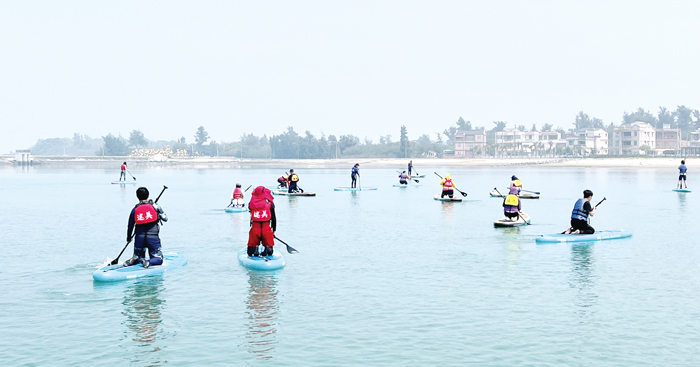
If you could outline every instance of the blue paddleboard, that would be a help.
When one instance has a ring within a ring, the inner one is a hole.
[[[394,184],[393,187],[402,187],[404,188],[410,186],[407,184]]]
[[[151,266],[145,268],[140,264],[126,267],[122,264],[112,265],[98,269],[93,274],[94,281],[107,282],[120,281],[129,279],[133,279],[146,276],[160,275],[167,271],[184,266],[187,262],[187,257],[184,252],[165,252],[163,264],[156,266]]]
[[[274,270],[283,268],[286,264],[285,258],[280,251],[281,250],[276,248],[272,256],[260,257],[256,256],[250,257],[247,254],[247,247],[245,247],[238,252],[238,259],[241,264],[245,267],[250,269],[259,270]]]
[[[359,187],[355,188],[347,187],[337,187],[333,189],[336,191],[362,191],[377,190],[377,187],[369,186],[367,187]]]
[[[673,191],[677,192],[681,192],[688,193],[692,192],[691,190],[687,189],[673,189]]]
[[[632,230],[628,229],[622,229],[618,230],[609,230],[597,231],[593,234],[556,234],[544,235],[536,238],[536,243],[563,243],[580,242],[597,241],[617,239],[631,237],[632,235]]]
[[[229,213],[235,213],[248,212],[248,208],[246,206],[242,207],[236,207],[233,206],[225,208],[225,211]]]
[[[132,181],[134,180],[130,181],[114,181],[110,182],[113,184],[136,184],[136,181]]]

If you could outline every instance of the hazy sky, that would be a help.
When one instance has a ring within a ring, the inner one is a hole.
[[[700,1],[359,1],[32,1],[0,0],[0,149],[2,153],[31,146],[38,138],[71,137],[76,132],[96,137],[110,133],[127,135],[138,128],[150,139],[176,139],[184,135],[190,143],[197,127],[203,125],[216,141],[236,141],[242,133],[279,134],[291,125],[298,133],[352,134],[378,141],[379,135],[399,136],[400,125],[406,125],[411,139],[442,130],[461,116],[475,125],[491,128],[495,119],[528,126],[546,123],[569,128],[579,110],[608,122],[620,123],[623,112],[642,107],[656,113],[660,105],[673,109],[680,104],[700,109]]]

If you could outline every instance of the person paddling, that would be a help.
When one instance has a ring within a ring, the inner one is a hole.
[[[248,256],[270,256],[273,254],[274,240],[276,229],[276,218],[274,200],[270,190],[263,186],[259,186],[253,191],[249,204],[249,208],[251,215],[251,225],[247,247],[247,252]],[[257,249],[261,242],[265,249],[260,253]]]
[[[357,178],[360,176],[359,171],[359,163],[356,163],[353,167],[351,173],[351,188],[356,188],[357,186]]]
[[[398,176],[399,178],[399,183],[402,185],[407,185],[410,178],[410,175],[407,174],[406,171],[404,171]]]
[[[593,196],[593,192],[590,190],[585,190],[583,193],[583,198],[578,199],[576,202],[571,215],[571,228],[567,229],[563,234],[591,234],[595,233],[595,229],[588,224],[588,218],[594,216],[596,208],[592,206],[590,202]]]
[[[685,189],[687,189],[687,185],[686,176],[687,168],[685,164],[685,160],[681,160],[681,164],[678,168],[680,172],[679,173],[679,177],[677,187],[678,189],[682,189],[683,183],[685,184]]]
[[[410,160],[408,164],[408,175],[410,176],[413,169],[413,167],[412,160]]]
[[[522,184],[520,180],[514,175],[512,175],[511,180],[511,182],[509,188],[510,194],[514,194],[513,193],[513,188],[517,188],[517,192],[513,195],[519,195],[521,190],[522,190]]]
[[[126,162],[122,162],[124,163],[121,166],[121,170],[120,177],[119,181],[122,181],[122,176],[124,179],[125,182],[126,180],[126,172],[128,168]]]
[[[167,216],[159,205],[148,199],[149,195],[149,190],[145,187],[141,187],[136,190],[136,195],[140,202],[131,211],[128,224],[127,237],[127,243],[130,243],[134,238],[134,255],[123,264],[126,266],[131,266],[140,263],[145,269],[152,265],[161,265],[163,262],[163,255],[161,249],[161,242],[159,236],[160,221],[167,222]],[[149,260],[145,260],[145,254],[147,248],[148,250]]]
[[[287,181],[288,183],[288,177],[284,175],[277,179],[278,184],[278,188],[287,188],[288,186]]]
[[[454,190],[456,186],[452,180],[451,178],[451,174],[450,173],[446,173],[445,177],[441,180],[440,184],[442,187],[441,199],[445,196],[448,196],[449,198],[453,198],[454,194]]]
[[[245,205],[244,197],[244,193],[242,189],[240,188],[242,187],[240,183],[237,183],[235,188],[232,193],[232,197],[231,202],[229,206],[240,207],[244,207]]]
[[[521,202],[518,196],[520,189],[516,186],[512,186],[509,190],[509,194],[505,197],[502,205],[504,209],[504,216],[512,221],[515,221],[520,215],[521,210],[522,212]]]
[[[288,192],[290,193],[297,192],[300,190],[297,188],[297,184],[299,180],[298,174],[297,176],[296,172],[295,174],[293,169],[290,169],[290,174],[288,178],[289,186]]]

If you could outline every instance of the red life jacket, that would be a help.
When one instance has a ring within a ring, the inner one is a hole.
[[[452,190],[453,188],[453,183],[451,179],[446,179],[443,185],[443,190]]]
[[[127,168],[128,167],[124,164],[122,164],[121,167],[121,171],[125,171]]]
[[[252,199],[249,205],[249,209],[251,213],[251,217],[252,221],[257,222],[264,222],[271,221],[271,211],[272,203],[268,201],[263,202],[259,201],[254,201]]]
[[[241,188],[238,188],[238,187],[234,189],[233,194],[233,198],[235,199],[239,199],[243,198],[243,194]]]
[[[146,203],[137,205],[134,211],[134,219],[136,225],[146,224],[156,222],[158,219],[158,214],[153,205]]]

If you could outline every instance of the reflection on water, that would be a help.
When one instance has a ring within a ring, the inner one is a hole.
[[[127,328],[125,335],[135,344],[127,344],[126,349],[131,355],[130,361],[146,366],[158,366],[168,362],[163,360],[158,360],[160,349],[159,345],[165,345],[166,336],[161,326],[162,321],[161,313],[166,301],[159,299],[159,294],[163,287],[163,278],[152,278],[150,279],[142,279],[131,284],[125,289],[123,302],[125,319],[123,323]]]
[[[357,191],[351,191],[351,199],[350,201],[351,205],[356,206],[359,204],[358,198],[358,194]]]
[[[256,355],[257,358],[264,360],[272,359],[272,353],[277,343],[276,339],[278,303],[276,286],[277,282],[275,275],[268,273],[264,273],[249,271],[249,292],[246,304],[249,321],[247,325],[247,329],[246,336],[249,353]]]
[[[289,208],[296,208],[297,206],[297,201],[298,197],[296,196],[287,196],[287,197],[289,200]]]
[[[577,290],[575,304],[579,307],[579,311],[587,314],[586,308],[593,306],[597,303],[598,296],[595,289],[596,283],[595,266],[594,245],[590,244],[583,245],[571,245],[571,273],[569,282],[569,286]]]
[[[127,200],[127,193],[126,186],[128,185],[118,185],[120,186],[120,189],[121,199],[124,204]],[[133,201],[132,199],[131,201]]]
[[[454,204],[456,203],[450,202],[439,202],[442,208],[443,220],[444,223],[449,224],[453,224],[454,216]]]
[[[680,209],[685,209],[686,205],[686,194],[684,193],[678,192],[678,200]]]

